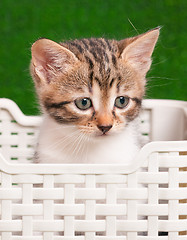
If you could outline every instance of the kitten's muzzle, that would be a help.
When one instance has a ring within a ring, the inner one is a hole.
[[[98,129],[104,134],[106,134],[112,127],[112,125],[107,125],[105,126],[101,125],[97,125]]]

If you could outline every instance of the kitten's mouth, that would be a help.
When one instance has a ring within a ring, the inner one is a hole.
[[[98,133],[94,136],[97,138],[104,138],[109,137],[113,134],[109,133]]]

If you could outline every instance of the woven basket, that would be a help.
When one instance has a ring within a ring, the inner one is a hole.
[[[187,240],[187,140],[187,102],[163,100],[145,100],[143,104],[144,109],[141,115],[141,127],[143,136],[152,142],[142,148],[138,156],[131,165],[107,165],[77,164],[73,165],[65,164],[32,164],[32,159],[39,127],[41,123],[41,117],[24,116],[15,103],[8,99],[0,99],[0,240],[112,240]]]

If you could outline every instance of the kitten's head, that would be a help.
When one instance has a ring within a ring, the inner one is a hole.
[[[118,41],[99,38],[84,39],[71,41],[59,44],[47,39],[41,39],[35,42],[32,47],[32,54],[31,71],[35,84],[37,92],[43,111],[47,113],[53,119],[60,124],[72,124],[82,131],[92,136],[110,135],[117,132],[121,132],[129,122],[134,120],[137,116],[141,107],[142,98],[144,94],[146,81],[145,76],[151,65],[151,56],[159,35],[159,27],[144,34]]]

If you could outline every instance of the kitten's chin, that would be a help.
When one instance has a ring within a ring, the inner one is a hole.
[[[104,134],[102,133],[96,133],[91,137],[93,140],[94,141],[104,141],[111,138],[116,137],[114,136],[119,135],[119,132],[109,132]]]

